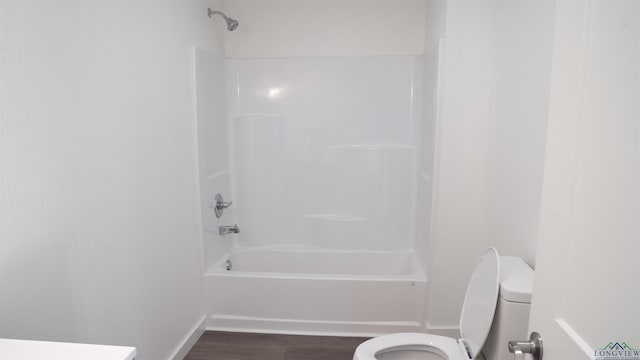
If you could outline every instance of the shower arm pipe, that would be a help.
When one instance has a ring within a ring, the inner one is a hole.
[[[210,18],[214,15],[218,15],[222,16],[225,20],[225,21],[229,21],[230,19],[229,17],[225,15],[222,11],[214,10],[208,8],[208,17]]]

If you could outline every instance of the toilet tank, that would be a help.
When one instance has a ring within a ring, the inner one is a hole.
[[[498,302],[491,329],[482,351],[486,360],[501,360],[513,358],[513,354],[509,353],[507,346],[509,340],[523,340],[528,339],[528,327],[531,299],[533,288],[534,272],[521,258],[509,256],[500,256],[500,285]]]

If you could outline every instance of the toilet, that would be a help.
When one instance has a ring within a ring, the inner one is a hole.
[[[533,270],[522,259],[515,257],[498,256],[496,249],[490,248],[483,255],[474,270],[465,295],[460,321],[461,338],[457,340],[453,338],[423,333],[400,333],[381,336],[365,341],[357,347],[353,360],[465,360],[476,359],[497,360],[510,358],[507,348],[507,341],[526,337],[531,294],[533,287]]]

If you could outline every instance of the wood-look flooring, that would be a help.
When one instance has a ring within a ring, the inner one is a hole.
[[[187,355],[185,360],[352,360],[354,351],[357,346],[369,338],[316,336],[285,335],[275,334],[241,333],[234,332],[206,331]]]

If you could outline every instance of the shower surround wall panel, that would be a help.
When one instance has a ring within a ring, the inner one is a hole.
[[[418,99],[419,58],[411,56],[390,56],[386,57],[349,57],[264,59],[227,59],[227,78],[232,95],[229,104],[235,156],[235,196],[241,229],[239,237],[241,246],[295,246],[349,250],[403,250],[412,248],[416,168],[415,124],[418,113],[414,99]]]
[[[214,211],[208,204],[215,202],[215,194],[220,193],[224,196],[226,201],[232,200],[230,179],[229,160],[228,129],[225,108],[224,55],[220,52],[206,52],[199,48],[194,48],[196,109],[200,195],[200,207],[203,236],[204,264],[205,269],[210,268],[217,259],[228,251],[233,246],[232,242],[223,240],[215,230],[217,226],[234,224],[233,208],[226,209],[221,219],[216,218]]]
[[[234,237],[238,246],[216,259],[205,275],[209,329],[267,332],[370,335],[401,331],[419,331],[424,328],[426,281],[424,265],[414,251],[417,168],[417,121],[420,117],[421,81],[421,58],[410,56],[382,56],[378,57],[348,57],[253,59],[230,59],[226,60],[227,104],[229,119],[233,199],[240,233]],[[229,237],[220,240],[229,243]]]

